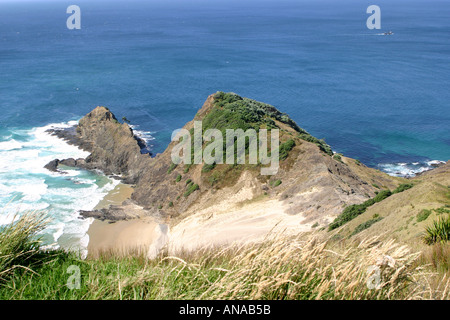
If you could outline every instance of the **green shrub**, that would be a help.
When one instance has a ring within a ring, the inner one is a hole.
[[[364,230],[369,228],[370,227],[375,223],[380,221],[384,218],[377,216],[379,217],[375,217],[363,223],[362,223],[356,227],[352,234],[351,234],[352,236]]]
[[[192,167],[192,162],[191,164],[186,164],[183,172],[185,173],[185,174],[189,172],[191,165]]]
[[[333,159],[336,159],[334,160],[341,162],[342,164],[342,161],[341,154],[336,153],[336,154],[333,155]]]
[[[390,190],[382,190],[373,198],[367,200],[361,204],[357,204],[351,205],[346,207],[342,213],[329,225],[329,231],[333,230],[339,227],[352,220],[366,211],[366,209],[374,204],[383,200],[390,196],[392,194]]]
[[[429,245],[440,242],[445,242],[449,241],[450,237],[450,215],[445,218],[440,217],[438,220],[433,221],[432,225],[427,227],[423,239],[424,242]]]
[[[432,212],[431,210],[424,209],[422,210],[418,213],[416,217],[418,223],[419,222],[426,220],[429,216],[430,216]]]
[[[447,205],[436,209],[432,209],[437,213],[437,215],[445,214],[444,213],[450,214],[450,209],[448,209]]]
[[[171,200],[168,205],[169,207],[173,207],[173,203]]]
[[[216,163],[215,162],[211,164],[206,164],[206,163],[203,165],[202,172],[209,172],[215,168],[216,167]]]
[[[190,184],[192,181],[193,180],[189,179],[186,181],[186,185]]]
[[[280,145],[279,150],[279,159],[280,161],[285,160],[288,156],[289,152],[292,150],[295,145],[295,141],[291,139],[288,140]]]
[[[394,194],[402,192],[411,188],[415,185],[411,183],[406,183],[404,184],[400,184],[397,188],[392,191],[392,194]]]
[[[185,193],[184,194],[185,197],[187,197],[192,193],[197,190],[199,190],[199,188],[198,184],[195,184],[191,182],[187,187],[187,189]]]
[[[177,182],[181,181],[182,176],[180,175],[182,174],[178,174],[175,181]]]
[[[341,214],[331,223],[329,227],[329,231],[333,230],[339,227],[355,218],[365,212],[367,206],[363,204],[356,204],[348,206],[347,206]]]
[[[274,181],[273,186],[274,187],[275,187],[279,186],[282,182],[282,181],[278,179],[279,180]]]
[[[389,190],[383,190],[379,192],[378,193],[373,199],[375,202],[376,203],[381,201],[392,195],[392,192]]]
[[[170,174],[177,166],[177,164],[173,163],[172,162],[167,172],[167,174]]]

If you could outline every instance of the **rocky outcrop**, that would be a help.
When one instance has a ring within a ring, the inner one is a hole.
[[[102,221],[106,220],[113,221],[128,220],[132,219],[141,218],[145,216],[151,216],[155,218],[161,219],[161,216],[156,212],[151,212],[144,209],[140,206],[129,200],[125,200],[121,205],[111,205],[107,208],[103,208],[98,210],[94,210],[88,211],[82,210],[79,212],[82,217],[87,218],[91,217]]]
[[[58,159],[54,159],[44,166],[44,168],[48,169],[49,171],[56,172],[58,171],[58,167],[60,160]]]
[[[59,164],[91,170],[97,169],[108,175],[120,176],[123,181],[132,184],[136,183],[148,161],[151,161],[149,154],[142,154],[141,149],[146,145],[141,139],[134,135],[133,131],[127,123],[120,123],[112,113],[106,107],[97,107],[80,120],[78,125],[75,128],[52,130],[51,133],[65,140],[69,143],[79,146],[82,149],[90,152],[90,155],[85,159],[74,159],[54,160],[45,166],[48,170],[55,171]]]
[[[76,130],[79,137],[83,142],[89,144],[89,151],[92,153],[86,159],[85,167],[89,169],[97,169],[101,170],[106,174],[124,175],[126,182],[136,183],[145,161],[144,157],[149,159],[149,155],[142,155],[140,151],[139,141],[135,136],[132,130],[127,123],[121,124],[107,108],[103,107],[98,107],[92,111],[80,120]]]

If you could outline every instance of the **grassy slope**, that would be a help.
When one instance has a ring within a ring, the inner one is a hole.
[[[206,252],[185,253],[176,258],[163,255],[151,261],[139,257],[119,258],[112,256],[103,259],[82,261],[73,255],[62,252],[44,253],[47,257],[38,264],[33,266],[33,270],[18,267],[8,272],[0,283],[0,299],[389,299],[428,298],[428,290],[424,293],[419,293],[415,290],[427,283],[416,263],[417,255],[410,253],[407,248],[391,242],[376,242],[372,239],[331,244],[317,237],[286,237],[276,235],[266,241],[241,247],[225,249],[216,248]],[[387,254],[396,262],[390,266],[382,261],[381,290],[372,290],[367,288],[368,268]],[[69,276],[66,269],[72,265],[79,266],[81,273],[81,285],[79,289],[69,289],[66,284]],[[448,298],[441,288],[431,293],[438,297]]]
[[[417,216],[423,209],[427,210],[450,206],[450,173],[444,170],[440,170],[435,173],[430,173],[409,181],[415,184],[413,188],[391,196],[379,203],[377,203],[370,207],[362,214],[353,220],[349,222],[336,232],[342,236],[348,237],[358,225],[372,219],[377,216],[383,217],[383,219],[364,231],[359,235],[366,236],[383,235],[384,238],[393,238],[397,240],[408,244],[422,250],[425,246],[422,242],[422,236],[426,226],[430,225],[439,215],[439,212],[432,211],[431,215],[424,221],[417,221]]]

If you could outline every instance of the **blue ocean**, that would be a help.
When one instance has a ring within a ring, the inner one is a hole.
[[[84,157],[86,153],[47,134],[46,129],[71,125],[99,104],[109,107],[119,119],[126,116],[140,136],[146,140],[153,154],[162,152],[170,141],[172,132],[190,121],[209,95],[218,91],[231,92],[271,104],[290,115],[299,125],[318,138],[324,138],[333,150],[394,175],[412,176],[450,158],[450,2],[446,0],[380,0],[376,2],[360,0],[341,1],[321,0],[206,0],[92,1],[38,0],[34,1],[0,0],[0,209],[0,225],[15,219],[12,213],[35,209],[48,211],[54,220],[46,231],[47,243],[56,247],[64,243],[75,243],[82,248],[88,243],[86,232],[90,220],[80,220],[76,210],[93,208],[104,195],[119,183],[100,174],[67,168],[63,173],[51,173],[42,167],[53,158]],[[66,25],[68,6],[74,4],[81,8],[81,29],[69,30]],[[365,11],[373,3],[381,8],[381,29],[367,29],[366,22],[370,15]],[[394,35],[383,35],[390,30]]]

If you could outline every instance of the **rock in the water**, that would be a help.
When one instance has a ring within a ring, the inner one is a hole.
[[[49,162],[49,163],[44,166],[44,168],[45,168],[53,172],[57,172],[58,170],[58,165],[60,162],[60,160],[58,159],[56,159]]]
[[[76,160],[72,158],[68,158],[68,159],[61,160],[59,163],[59,164],[64,165],[71,167],[76,167],[77,163],[76,165]]]

